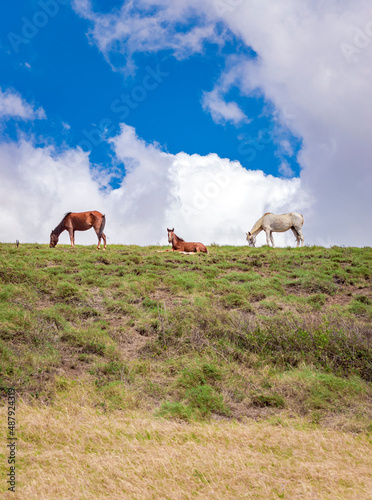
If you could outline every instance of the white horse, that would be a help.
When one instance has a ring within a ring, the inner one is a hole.
[[[246,233],[247,241],[251,247],[255,247],[256,237],[261,231],[265,231],[267,244],[270,246],[270,240],[274,249],[275,247],[272,232],[284,232],[291,229],[297,241],[297,247],[300,246],[300,243],[304,244],[304,238],[302,232],[302,228],[304,221],[304,219],[302,215],[298,213],[288,213],[279,215],[271,213],[265,213],[254,225],[250,232]]]

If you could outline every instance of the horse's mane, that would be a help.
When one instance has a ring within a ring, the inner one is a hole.
[[[257,220],[250,232],[253,233],[261,227],[263,218],[267,215],[271,214],[270,212],[266,212],[259,220]]]
[[[179,241],[184,242],[185,240],[179,237],[174,233],[177,238]]]
[[[52,233],[56,233],[60,234],[62,229],[62,226],[67,216],[71,214],[73,212],[67,212],[64,216],[61,221],[55,228],[52,232]]]

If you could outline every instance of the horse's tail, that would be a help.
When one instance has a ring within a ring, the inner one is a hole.
[[[103,233],[106,221],[105,216],[106,215],[102,215],[102,217],[101,224],[99,229],[98,238],[101,238]]]

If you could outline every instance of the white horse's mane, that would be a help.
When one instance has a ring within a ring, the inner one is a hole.
[[[256,222],[250,232],[253,234],[253,233],[261,227],[263,218],[267,215],[272,213],[268,212],[267,212],[258,220]]]

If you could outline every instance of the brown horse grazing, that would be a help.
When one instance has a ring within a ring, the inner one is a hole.
[[[172,244],[172,251],[177,251],[185,253],[197,253],[201,252],[208,253],[206,246],[201,243],[195,242],[186,242],[181,238],[180,238],[174,233],[174,229],[167,229],[168,233],[168,242]]]
[[[66,229],[70,235],[71,247],[75,247],[75,239],[74,234],[76,230],[81,231],[87,230],[93,227],[98,237],[98,244],[97,248],[100,249],[101,237],[104,242],[104,249],[106,249],[106,237],[103,232],[105,225],[105,215],[104,215],[97,211],[90,211],[92,212],[72,213],[73,212],[66,213],[62,220],[51,233],[50,238],[50,247],[53,248],[57,245],[59,239],[59,235]]]

